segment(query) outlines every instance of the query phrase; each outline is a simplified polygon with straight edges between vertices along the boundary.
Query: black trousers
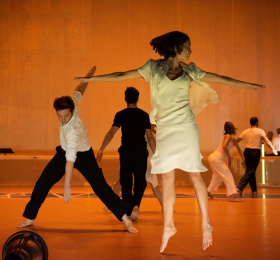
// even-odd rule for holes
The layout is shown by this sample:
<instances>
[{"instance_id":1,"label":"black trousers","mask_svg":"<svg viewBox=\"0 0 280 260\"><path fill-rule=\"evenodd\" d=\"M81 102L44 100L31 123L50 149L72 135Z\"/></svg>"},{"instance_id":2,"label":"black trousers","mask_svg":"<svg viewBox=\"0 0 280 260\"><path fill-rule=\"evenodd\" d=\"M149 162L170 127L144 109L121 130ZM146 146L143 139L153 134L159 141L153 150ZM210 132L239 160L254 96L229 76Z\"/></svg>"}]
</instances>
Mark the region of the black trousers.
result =
<instances>
[{"instance_id":1,"label":"black trousers","mask_svg":"<svg viewBox=\"0 0 280 260\"><path fill-rule=\"evenodd\" d=\"M90 150L83 152L78 152L74 167L81 172L81 173L89 183L95 193L114 215L121 221L124 214L131 211L132 207L130 203L121 200L113 191L106 181L103 175L102 170L98 165L95 158L92 148ZM59 145L56 149L57 153L55 155L45 168L37 181L32 193L31 198L27 205L23 214L24 217L30 219L35 219L42 204L46 198L51 187L61 179L65 173L65 167L66 163L65 152Z\"/></svg>"},{"instance_id":2,"label":"black trousers","mask_svg":"<svg viewBox=\"0 0 280 260\"><path fill-rule=\"evenodd\" d=\"M145 174L146 176L147 164L148 152L145 146L139 147L120 147L118 151L120 155L120 183L122 187L122 199L130 203L134 206L140 206L141 201L145 190L147 185L146 179ZM133 184L133 175L134 177L134 187ZM132 192L132 185L133 187L133 195Z\"/></svg>"},{"instance_id":3,"label":"black trousers","mask_svg":"<svg viewBox=\"0 0 280 260\"><path fill-rule=\"evenodd\" d=\"M244 152L245 162L246 167L246 171L244 175L241 179L237 187L240 191L244 191L243 190L246 186L249 182L252 192L256 192L257 190L256 178L255 173L259 163L260 159L261 153L260 149L254 149L246 148Z\"/></svg>"}]
</instances>

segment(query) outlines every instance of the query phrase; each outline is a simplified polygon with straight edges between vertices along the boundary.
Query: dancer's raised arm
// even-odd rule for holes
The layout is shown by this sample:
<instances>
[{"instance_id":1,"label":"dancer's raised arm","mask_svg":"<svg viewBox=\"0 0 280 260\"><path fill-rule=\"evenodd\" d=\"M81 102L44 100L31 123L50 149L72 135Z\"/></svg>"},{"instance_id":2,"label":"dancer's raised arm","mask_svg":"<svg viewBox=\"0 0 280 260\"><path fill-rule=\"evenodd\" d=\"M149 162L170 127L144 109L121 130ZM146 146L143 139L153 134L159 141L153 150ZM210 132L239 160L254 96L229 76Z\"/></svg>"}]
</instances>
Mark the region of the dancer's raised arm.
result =
<instances>
[{"instance_id":1,"label":"dancer's raised arm","mask_svg":"<svg viewBox=\"0 0 280 260\"><path fill-rule=\"evenodd\" d=\"M266 135L261 137L262 139L272 151L274 154L274 155L278 155L278 153L275 149L271 142L269 140Z\"/></svg>"},{"instance_id":2,"label":"dancer's raised arm","mask_svg":"<svg viewBox=\"0 0 280 260\"><path fill-rule=\"evenodd\" d=\"M73 173L74 166L74 162L67 159L66 161L65 170L65 175L63 193L64 200L66 204L70 201L71 195L71 181ZM72 149L74 149L74 147L78 147L79 141L80 143L79 136L75 135L71 134L73 135L68 135L67 144L71 144ZM74 90L79 92L83 95L87 87L88 83L80 83ZM95 74L96 67L94 66L86 75L86 77L91 77ZM81 102L76 98L78 97L73 97L76 103L77 103Z\"/></svg>"},{"instance_id":3,"label":"dancer's raised arm","mask_svg":"<svg viewBox=\"0 0 280 260\"><path fill-rule=\"evenodd\" d=\"M83 95L87 87L88 83L86 82L82 83L82 81L75 89L75 91L77 91L81 92L82 96ZM96 70L96 66L94 66L86 75L86 77L93 77L94 74Z\"/></svg>"},{"instance_id":4,"label":"dancer's raised arm","mask_svg":"<svg viewBox=\"0 0 280 260\"><path fill-rule=\"evenodd\" d=\"M265 86L253 83L246 82L234 79L226 76L222 76L214 73L206 72L206 73L200 80L203 82L213 82L231 86L239 87L243 87L258 90L256 89L265 88Z\"/></svg>"},{"instance_id":5,"label":"dancer's raised arm","mask_svg":"<svg viewBox=\"0 0 280 260\"><path fill-rule=\"evenodd\" d=\"M116 72L108 74L96 76L82 77L75 77L74 79L79 81L83 83L95 81L105 81L110 82L115 81L119 81L131 79L141 78L143 76L138 72L137 68L136 70L132 70L124 72Z\"/></svg>"}]
</instances>

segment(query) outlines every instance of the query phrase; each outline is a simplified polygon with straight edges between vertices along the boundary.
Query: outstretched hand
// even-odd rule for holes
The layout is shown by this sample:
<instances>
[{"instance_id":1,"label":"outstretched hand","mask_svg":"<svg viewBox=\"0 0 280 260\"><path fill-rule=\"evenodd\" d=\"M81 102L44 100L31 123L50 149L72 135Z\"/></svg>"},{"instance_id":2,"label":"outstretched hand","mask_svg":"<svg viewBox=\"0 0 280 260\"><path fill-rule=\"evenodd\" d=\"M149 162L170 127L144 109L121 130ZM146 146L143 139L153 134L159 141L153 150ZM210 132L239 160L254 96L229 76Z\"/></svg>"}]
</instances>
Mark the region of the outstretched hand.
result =
<instances>
[{"instance_id":1,"label":"outstretched hand","mask_svg":"<svg viewBox=\"0 0 280 260\"><path fill-rule=\"evenodd\" d=\"M90 81L88 80L92 77L74 77L74 80L76 80L82 83L86 83Z\"/></svg>"},{"instance_id":2,"label":"outstretched hand","mask_svg":"<svg viewBox=\"0 0 280 260\"><path fill-rule=\"evenodd\" d=\"M263 85L256 84L252 83L252 85L251 83L252 89L256 90L261 89L266 87Z\"/></svg>"},{"instance_id":3,"label":"outstretched hand","mask_svg":"<svg viewBox=\"0 0 280 260\"><path fill-rule=\"evenodd\" d=\"M85 77L74 77L74 79L81 82L82 83L86 83L91 81L89 80L93 77L93 73L94 74L96 70L96 66L94 66L87 74Z\"/></svg>"},{"instance_id":4,"label":"outstretched hand","mask_svg":"<svg viewBox=\"0 0 280 260\"><path fill-rule=\"evenodd\" d=\"M96 70L96 66L94 66L86 75L86 77L92 77Z\"/></svg>"}]
</instances>

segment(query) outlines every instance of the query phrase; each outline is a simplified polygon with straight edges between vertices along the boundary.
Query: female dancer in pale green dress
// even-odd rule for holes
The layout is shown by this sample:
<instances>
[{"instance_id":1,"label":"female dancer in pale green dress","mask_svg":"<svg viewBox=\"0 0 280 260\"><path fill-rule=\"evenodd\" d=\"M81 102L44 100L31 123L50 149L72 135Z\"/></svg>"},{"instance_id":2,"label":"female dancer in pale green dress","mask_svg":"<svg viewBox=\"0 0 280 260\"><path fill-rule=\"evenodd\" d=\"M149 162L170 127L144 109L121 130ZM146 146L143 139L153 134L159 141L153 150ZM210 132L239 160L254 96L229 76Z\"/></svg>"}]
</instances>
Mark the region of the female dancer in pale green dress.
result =
<instances>
[{"instance_id":1,"label":"female dancer in pale green dress","mask_svg":"<svg viewBox=\"0 0 280 260\"><path fill-rule=\"evenodd\" d=\"M202 245L203 251L212 244L212 227L209 221L208 212L208 200L207 191L200 173L207 170L202 164L199 143L199 134L197 125L195 119L195 115L210 102L218 102L217 95L206 82L215 82L232 86L245 87L255 89L261 88L264 86L249 83L207 72L201 70L193 63L187 64L191 51L191 42L189 36L181 32L175 31L154 38L151 42L153 49L165 58L160 60L150 60L141 68L124 72L118 72L92 77L77 77L76 79L82 82L101 81L118 81L130 79L143 78L150 83L152 110L150 114L151 123L157 125L156 144L156 150L151 160L152 166L152 173L161 174L164 222L161 247L160 252L164 251L170 238L177 232L174 223L174 206L176 198L175 183L175 169L181 169L187 172L194 186L195 191L202 218L202 230L203 240Z\"/></svg>"}]
</instances>

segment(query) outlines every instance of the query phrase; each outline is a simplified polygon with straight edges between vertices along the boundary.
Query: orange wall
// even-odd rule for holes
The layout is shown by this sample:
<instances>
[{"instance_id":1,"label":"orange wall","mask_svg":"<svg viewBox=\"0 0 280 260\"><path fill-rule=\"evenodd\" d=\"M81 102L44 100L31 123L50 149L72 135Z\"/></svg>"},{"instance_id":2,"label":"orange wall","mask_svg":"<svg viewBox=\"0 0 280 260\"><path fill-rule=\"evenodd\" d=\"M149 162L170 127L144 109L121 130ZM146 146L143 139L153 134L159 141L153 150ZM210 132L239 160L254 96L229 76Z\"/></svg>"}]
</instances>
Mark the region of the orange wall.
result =
<instances>
[{"instance_id":1,"label":"orange wall","mask_svg":"<svg viewBox=\"0 0 280 260\"><path fill-rule=\"evenodd\" d=\"M158 58L149 45L150 40L156 36L174 30L180 30L189 34L192 41L192 54L190 59L204 70L233 77L242 80L266 85L267 89L256 91L212 84L213 88L218 92L220 103L209 106L196 117L200 130L202 154L208 154L219 145L222 135L224 122L231 120L239 129L239 133L249 126L248 120L252 116L258 116L261 122L260 126L267 131L280 127L279 108L280 91L279 68L279 56L280 0L203 0L197 1L183 0L58 0L1 0L0 9L0 43L1 59L0 66L1 84L0 107L0 147L11 147L17 151L25 150L32 152L39 150L52 150L59 142L58 123L52 104L55 97L71 93L77 84L73 76L83 76L93 65L97 66L97 74L128 70L140 67L150 58ZM95 150L99 148L106 132L110 128L115 112L125 107L123 92L127 86L133 85L140 90L140 107L149 112L150 108L149 86L143 79L112 83L91 83L85 94L81 107L81 116L87 124L92 145ZM121 142L119 133L106 150L116 151Z\"/></svg>"}]
</instances>

